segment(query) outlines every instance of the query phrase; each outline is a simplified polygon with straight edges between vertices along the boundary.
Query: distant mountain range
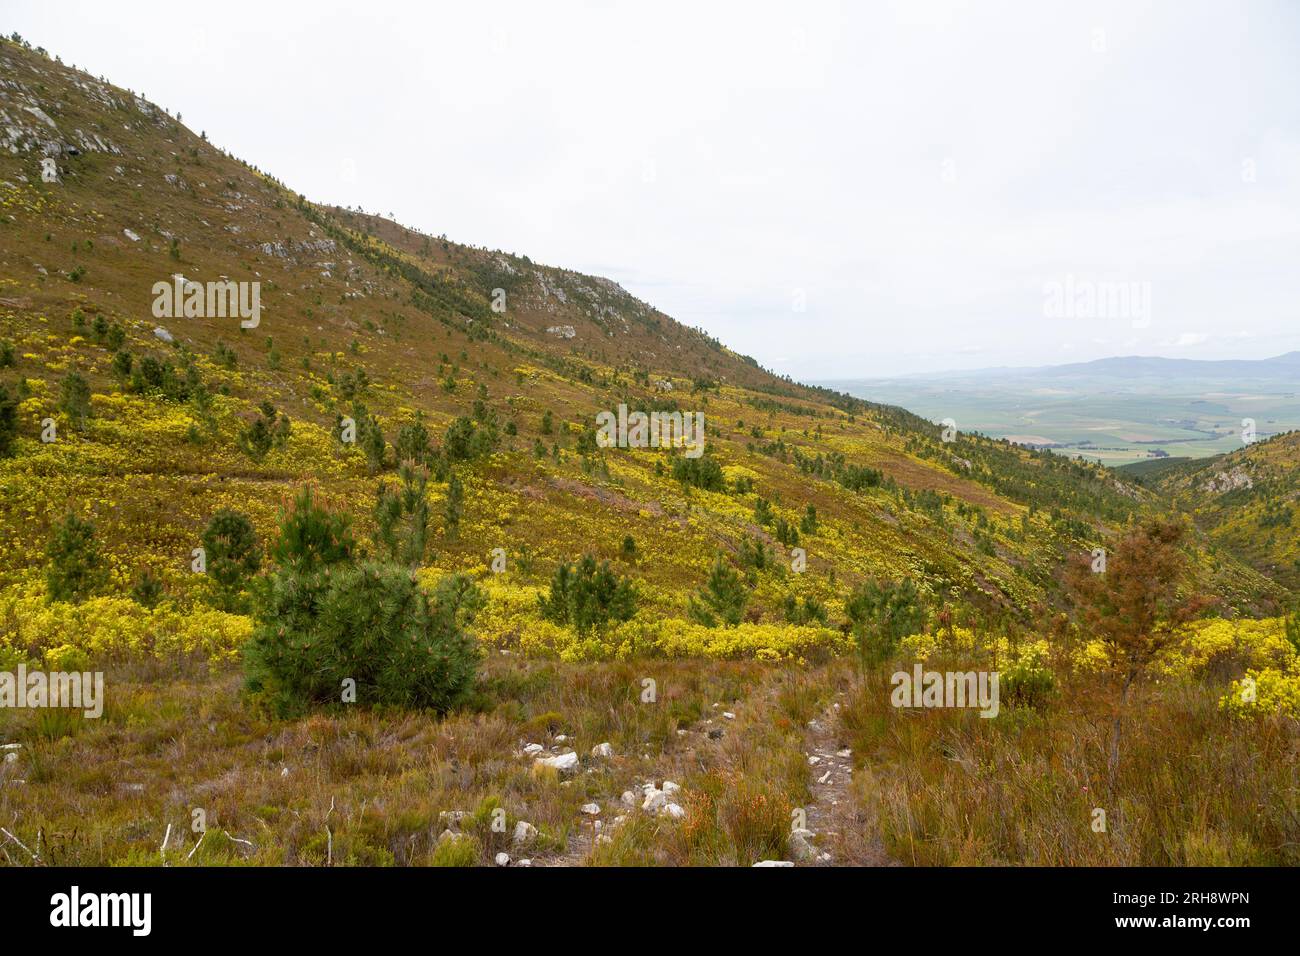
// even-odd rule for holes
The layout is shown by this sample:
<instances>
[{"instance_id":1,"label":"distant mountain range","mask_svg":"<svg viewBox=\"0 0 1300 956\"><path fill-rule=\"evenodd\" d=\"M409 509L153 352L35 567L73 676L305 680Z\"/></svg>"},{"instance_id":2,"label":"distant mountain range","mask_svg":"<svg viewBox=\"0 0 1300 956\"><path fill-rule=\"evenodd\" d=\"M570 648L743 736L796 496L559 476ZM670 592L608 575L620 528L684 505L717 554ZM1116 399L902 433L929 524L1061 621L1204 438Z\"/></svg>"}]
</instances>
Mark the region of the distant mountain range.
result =
<instances>
[{"instance_id":1,"label":"distant mountain range","mask_svg":"<svg viewBox=\"0 0 1300 956\"><path fill-rule=\"evenodd\" d=\"M1300 388L1300 351L1292 351L1281 355L1257 360L1230 359L1214 360L1169 358L1150 356L1127 356L1050 366L1007 366L913 374L892 379L864 379L859 381L947 381L1000 379L1022 381L1026 379L1081 380L1100 378L1131 380L1150 379L1219 381L1236 379L1245 387L1256 387L1260 379L1289 381ZM837 385L850 384L840 380Z\"/></svg>"}]
</instances>

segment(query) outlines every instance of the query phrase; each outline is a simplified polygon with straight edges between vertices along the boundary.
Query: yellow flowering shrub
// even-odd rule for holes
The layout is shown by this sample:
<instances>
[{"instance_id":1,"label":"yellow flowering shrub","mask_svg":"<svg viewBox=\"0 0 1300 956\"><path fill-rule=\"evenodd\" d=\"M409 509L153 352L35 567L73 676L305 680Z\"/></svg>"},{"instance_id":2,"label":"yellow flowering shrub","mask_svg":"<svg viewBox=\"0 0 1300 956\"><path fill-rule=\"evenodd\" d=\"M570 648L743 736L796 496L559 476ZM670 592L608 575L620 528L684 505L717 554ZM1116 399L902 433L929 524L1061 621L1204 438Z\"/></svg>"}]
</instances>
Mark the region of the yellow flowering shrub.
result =
<instances>
[{"instance_id":1,"label":"yellow flowering shrub","mask_svg":"<svg viewBox=\"0 0 1300 956\"><path fill-rule=\"evenodd\" d=\"M1220 708L1232 716L1240 718L1274 715L1280 715L1300 720L1300 669L1294 662L1286 672L1276 668L1250 669L1242 679L1235 681L1219 703Z\"/></svg>"},{"instance_id":2,"label":"yellow flowering shrub","mask_svg":"<svg viewBox=\"0 0 1300 956\"><path fill-rule=\"evenodd\" d=\"M236 659L239 648L252 632L251 618L202 607L186 610L167 603L151 610L123 597L95 596L80 604L49 602L43 594L12 589L0 595L0 648L39 654L50 665L83 654L96 661L115 658L198 655L215 662Z\"/></svg>"},{"instance_id":3,"label":"yellow flowering shrub","mask_svg":"<svg viewBox=\"0 0 1300 956\"><path fill-rule=\"evenodd\" d=\"M745 659L798 662L848 651L853 645L840 631L824 627L745 623L732 627L710 628L679 618L631 620L612 627L602 635L579 636L572 631L544 621L530 621L520 633L520 648L525 654L575 661L623 659L639 656L678 658Z\"/></svg>"},{"instance_id":4,"label":"yellow flowering shrub","mask_svg":"<svg viewBox=\"0 0 1300 956\"><path fill-rule=\"evenodd\" d=\"M1194 622L1187 627L1184 640L1161 662L1160 669L1171 676L1197 677L1220 661L1238 674L1244 669L1285 668L1295 653L1285 636L1284 618L1255 619L1209 619Z\"/></svg>"}]
</instances>

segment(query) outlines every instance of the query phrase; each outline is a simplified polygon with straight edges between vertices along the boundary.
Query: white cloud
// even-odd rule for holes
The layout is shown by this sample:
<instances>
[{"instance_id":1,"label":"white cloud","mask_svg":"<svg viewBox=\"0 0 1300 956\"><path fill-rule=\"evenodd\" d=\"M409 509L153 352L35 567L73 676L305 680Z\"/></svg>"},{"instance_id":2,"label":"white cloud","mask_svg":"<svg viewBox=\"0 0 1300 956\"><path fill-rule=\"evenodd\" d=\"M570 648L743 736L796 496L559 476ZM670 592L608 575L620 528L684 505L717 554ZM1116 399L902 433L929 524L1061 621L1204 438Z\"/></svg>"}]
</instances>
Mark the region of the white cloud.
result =
<instances>
[{"instance_id":1,"label":"white cloud","mask_svg":"<svg viewBox=\"0 0 1300 956\"><path fill-rule=\"evenodd\" d=\"M1149 353L1215 342L1243 357L1300 347L1300 270L1300 119L1293 91L1300 88L1300 8L1257 1L1231 5L1162 2L800 3L482 3L445 5L226 2L219 7L155 2L115 4L10 0L5 27L184 114L187 124L315 199L396 212L401 221L453 239L527 254L536 260L606 273L668 313L785 372L808 378L1054 361L1066 348L1079 360L1109 354L1097 339L1136 332L1124 351ZM1043 320L1042 283L1065 273L1098 281L1151 283L1150 328ZM805 290L808 310L793 320L792 289ZM1093 51L1096 28L1105 30L1105 53ZM1207 338L1183 342L1186 327Z\"/></svg>"}]
</instances>

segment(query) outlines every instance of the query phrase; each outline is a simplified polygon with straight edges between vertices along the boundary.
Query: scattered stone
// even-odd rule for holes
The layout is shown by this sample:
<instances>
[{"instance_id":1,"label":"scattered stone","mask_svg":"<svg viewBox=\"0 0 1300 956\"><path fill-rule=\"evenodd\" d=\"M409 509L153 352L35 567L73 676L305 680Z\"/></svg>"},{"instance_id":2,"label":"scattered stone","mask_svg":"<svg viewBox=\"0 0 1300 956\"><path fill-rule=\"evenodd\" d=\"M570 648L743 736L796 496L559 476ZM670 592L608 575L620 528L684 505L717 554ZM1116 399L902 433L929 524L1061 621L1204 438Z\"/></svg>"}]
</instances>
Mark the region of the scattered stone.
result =
<instances>
[{"instance_id":1,"label":"scattered stone","mask_svg":"<svg viewBox=\"0 0 1300 956\"><path fill-rule=\"evenodd\" d=\"M608 758L613 756L612 745L608 742L603 742L592 749L591 754L592 757Z\"/></svg>"},{"instance_id":2,"label":"scattered stone","mask_svg":"<svg viewBox=\"0 0 1300 956\"><path fill-rule=\"evenodd\" d=\"M457 834L453 833L450 829L445 829L440 835L437 841L437 845L441 845L457 838Z\"/></svg>"},{"instance_id":3,"label":"scattered stone","mask_svg":"<svg viewBox=\"0 0 1300 956\"><path fill-rule=\"evenodd\" d=\"M593 816L600 814L601 810L599 804L593 802L582 805L580 809L582 813Z\"/></svg>"},{"instance_id":4,"label":"scattered stone","mask_svg":"<svg viewBox=\"0 0 1300 956\"><path fill-rule=\"evenodd\" d=\"M634 807L638 804L638 798L634 792L629 790L623 792L620 799L623 804L627 806Z\"/></svg>"},{"instance_id":5,"label":"scattered stone","mask_svg":"<svg viewBox=\"0 0 1300 956\"><path fill-rule=\"evenodd\" d=\"M516 867L532 867L532 859L521 859L516 862Z\"/></svg>"},{"instance_id":6,"label":"scattered stone","mask_svg":"<svg viewBox=\"0 0 1300 956\"><path fill-rule=\"evenodd\" d=\"M676 819L681 819L686 815L686 811L678 804L669 802L664 805L661 810L661 815L667 816Z\"/></svg>"},{"instance_id":7,"label":"scattered stone","mask_svg":"<svg viewBox=\"0 0 1300 956\"><path fill-rule=\"evenodd\" d=\"M554 738L555 742L561 744L566 742L570 739L567 735L561 734Z\"/></svg>"},{"instance_id":8,"label":"scattered stone","mask_svg":"<svg viewBox=\"0 0 1300 956\"><path fill-rule=\"evenodd\" d=\"M832 775L832 771L828 770L823 776L819 778L818 783L824 785L831 779Z\"/></svg>"},{"instance_id":9,"label":"scattered stone","mask_svg":"<svg viewBox=\"0 0 1300 956\"><path fill-rule=\"evenodd\" d=\"M794 863L789 861L769 860L764 860L753 864L753 868L789 867L793 867Z\"/></svg>"},{"instance_id":10,"label":"scattered stone","mask_svg":"<svg viewBox=\"0 0 1300 956\"><path fill-rule=\"evenodd\" d=\"M167 343L171 343L175 340L173 336L168 330L160 326L158 326L153 329L153 333L157 339Z\"/></svg>"},{"instance_id":11,"label":"scattered stone","mask_svg":"<svg viewBox=\"0 0 1300 956\"><path fill-rule=\"evenodd\" d=\"M724 711L721 716L725 719L731 720L735 719L735 713L728 711Z\"/></svg>"},{"instance_id":12,"label":"scattered stone","mask_svg":"<svg viewBox=\"0 0 1300 956\"><path fill-rule=\"evenodd\" d=\"M469 816L468 811L460 810L451 810L439 812L439 822L450 830L459 831L463 820Z\"/></svg>"},{"instance_id":13,"label":"scattered stone","mask_svg":"<svg viewBox=\"0 0 1300 956\"><path fill-rule=\"evenodd\" d=\"M653 787L647 794L642 805L642 810L646 812L656 813L669 802L667 796L663 791Z\"/></svg>"},{"instance_id":14,"label":"scattered stone","mask_svg":"<svg viewBox=\"0 0 1300 956\"><path fill-rule=\"evenodd\" d=\"M811 862L817 859L818 852L811 842L813 835L811 831L801 828L797 828L791 832L789 840L789 852L794 859L801 862Z\"/></svg>"},{"instance_id":15,"label":"scattered stone","mask_svg":"<svg viewBox=\"0 0 1300 956\"><path fill-rule=\"evenodd\" d=\"M538 758L535 762L535 766L545 766L553 768L562 773L571 773L576 771L579 765L579 758L577 752L571 751L570 752L550 757Z\"/></svg>"},{"instance_id":16,"label":"scattered stone","mask_svg":"<svg viewBox=\"0 0 1300 956\"><path fill-rule=\"evenodd\" d=\"M523 753L526 755L531 755L540 753L545 749L542 744L534 743L528 743L523 749Z\"/></svg>"},{"instance_id":17,"label":"scattered stone","mask_svg":"<svg viewBox=\"0 0 1300 956\"><path fill-rule=\"evenodd\" d=\"M850 748L845 748L837 751L837 756L841 758L847 759L852 756L852 752Z\"/></svg>"},{"instance_id":18,"label":"scattered stone","mask_svg":"<svg viewBox=\"0 0 1300 956\"><path fill-rule=\"evenodd\" d=\"M815 766L820 763L821 759L820 756L810 755L808 758L808 762L810 766Z\"/></svg>"},{"instance_id":19,"label":"scattered stone","mask_svg":"<svg viewBox=\"0 0 1300 956\"><path fill-rule=\"evenodd\" d=\"M512 845L516 847L524 847L532 844L537 837L538 833L536 827L526 821L521 820L516 823L512 836Z\"/></svg>"},{"instance_id":20,"label":"scattered stone","mask_svg":"<svg viewBox=\"0 0 1300 956\"><path fill-rule=\"evenodd\" d=\"M130 229L125 227L123 231L127 238L134 242L140 241L140 236Z\"/></svg>"},{"instance_id":21,"label":"scattered stone","mask_svg":"<svg viewBox=\"0 0 1300 956\"><path fill-rule=\"evenodd\" d=\"M670 794L680 791L680 786L674 782L665 780L661 789L666 793Z\"/></svg>"},{"instance_id":22,"label":"scattered stone","mask_svg":"<svg viewBox=\"0 0 1300 956\"><path fill-rule=\"evenodd\" d=\"M504 867L509 865L511 860L509 854L504 852L498 852L495 857L495 862L497 866Z\"/></svg>"}]
</instances>

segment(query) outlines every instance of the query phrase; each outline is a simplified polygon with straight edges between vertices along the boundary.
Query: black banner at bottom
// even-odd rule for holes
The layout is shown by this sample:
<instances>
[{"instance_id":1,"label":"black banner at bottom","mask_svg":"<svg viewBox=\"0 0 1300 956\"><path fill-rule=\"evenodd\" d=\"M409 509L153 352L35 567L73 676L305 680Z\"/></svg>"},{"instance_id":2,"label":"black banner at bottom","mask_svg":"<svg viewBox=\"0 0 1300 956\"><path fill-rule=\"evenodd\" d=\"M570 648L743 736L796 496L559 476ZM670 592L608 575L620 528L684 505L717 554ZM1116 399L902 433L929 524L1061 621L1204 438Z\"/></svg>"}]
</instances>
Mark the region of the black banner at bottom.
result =
<instances>
[{"instance_id":1,"label":"black banner at bottom","mask_svg":"<svg viewBox=\"0 0 1300 956\"><path fill-rule=\"evenodd\" d=\"M1294 872L1289 870L1151 869L906 869L797 868L784 871L709 869L306 869L196 868L106 869L0 868L6 939L68 937L111 939L120 944L195 943L247 927L261 943L281 940L294 944L368 942L402 924L422 924L493 941L533 937L546 927L573 920L572 931L588 935L597 929L679 932L682 919L692 921L691 939L733 944L752 934L770 934L775 921L810 930L837 928L868 939L878 932L915 934L918 940L966 927L973 932L1011 931L1024 942L1038 929L1051 932L1055 941L1103 937L1186 942L1196 937L1222 946L1259 930L1276 934L1292 926L1282 907L1294 899Z\"/></svg>"}]
</instances>

